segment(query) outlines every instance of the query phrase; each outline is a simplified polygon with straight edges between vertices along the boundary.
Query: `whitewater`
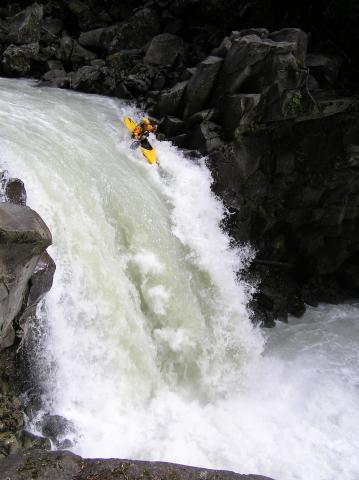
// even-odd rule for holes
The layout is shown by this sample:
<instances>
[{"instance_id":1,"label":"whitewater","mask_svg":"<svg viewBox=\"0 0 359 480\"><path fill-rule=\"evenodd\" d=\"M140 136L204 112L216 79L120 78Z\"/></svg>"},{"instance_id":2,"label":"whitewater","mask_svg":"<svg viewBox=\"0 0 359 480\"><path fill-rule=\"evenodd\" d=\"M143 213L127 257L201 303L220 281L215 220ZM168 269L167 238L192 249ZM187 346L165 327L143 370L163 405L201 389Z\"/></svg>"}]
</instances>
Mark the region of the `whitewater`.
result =
<instances>
[{"instance_id":1,"label":"whitewater","mask_svg":"<svg viewBox=\"0 0 359 480\"><path fill-rule=\"evenodd\" d=\"M34 86L32 82L0 79L0 164L12 176L21 178L27 187L28 205L39 213L52 231L53 245L49 250L57 265L53 287L38 312L42 326L36 351L38 376L44 390L44 412L62 415L73 423L72 451L86 457L112 457L167 461L271 476L277 480L357 480L359 476L359 304L309 308L305 317L266 331L252 326L246 304L253 290L238 274L254 255L249 246L235 246L220 227L226 209L211 191L212 178L204 160L190 161L169 143L150 139L158 150L160 166L149 166L139 152L130 151L128 133L121 121L124 114L140 119L140 111L115 99Z\"/></svg>"}]
</instances>

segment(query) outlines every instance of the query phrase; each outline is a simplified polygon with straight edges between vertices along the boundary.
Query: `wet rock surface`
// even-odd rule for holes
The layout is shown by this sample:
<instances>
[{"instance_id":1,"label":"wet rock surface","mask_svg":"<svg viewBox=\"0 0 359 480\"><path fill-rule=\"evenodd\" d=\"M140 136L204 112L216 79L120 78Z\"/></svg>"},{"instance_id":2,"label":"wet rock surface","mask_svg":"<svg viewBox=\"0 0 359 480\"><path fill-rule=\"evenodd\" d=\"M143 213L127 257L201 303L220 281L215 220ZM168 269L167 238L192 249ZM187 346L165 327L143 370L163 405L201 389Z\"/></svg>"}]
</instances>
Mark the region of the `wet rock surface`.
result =
<instances>
[{"instance_id":1,"label":"wet rock surface","mask_svg":"<svg viewBox=\"0 0 359 480\"><path fill-rule=\"evenodd\" d=\"M114 460L84 459L69 452L45 452L37 449L37 451L16 453L0 461L0 468L4 476L9 480L35 479L40 480L77 480L102 479L106 480L121 479L129 480L143 478L161 480L175 479L180 480L195 480L204 478L208 480L272 480L267 477L255 475L242 475L227 471L212 470L161 462L153 462L122 460Z\"/></svg>"}]
</instances>

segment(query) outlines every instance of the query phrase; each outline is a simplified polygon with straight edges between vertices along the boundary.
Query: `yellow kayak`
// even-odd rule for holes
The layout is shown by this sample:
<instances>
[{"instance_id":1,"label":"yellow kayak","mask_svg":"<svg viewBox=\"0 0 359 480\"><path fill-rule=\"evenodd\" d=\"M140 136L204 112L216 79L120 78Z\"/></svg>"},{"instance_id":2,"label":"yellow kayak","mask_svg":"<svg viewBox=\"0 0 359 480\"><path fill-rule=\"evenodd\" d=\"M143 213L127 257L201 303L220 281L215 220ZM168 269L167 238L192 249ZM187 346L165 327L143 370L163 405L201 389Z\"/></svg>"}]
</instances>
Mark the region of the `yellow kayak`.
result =
<instances>
[{"instance_id":1,"label":"yellow kayak","mask_svg":"<svg viewBox=\"0 0 359 480\"><path fill-rule=\"evenodd\" d=\"M153 164L157 162L157 154L155 149L147 142L150 148L144 147L145 146L140 146L140 148L148 163ZM131 118L126 116L123 120L125 125L131 133L132 133L137 126L137 125Z\"/></svg>"}]
</instances>

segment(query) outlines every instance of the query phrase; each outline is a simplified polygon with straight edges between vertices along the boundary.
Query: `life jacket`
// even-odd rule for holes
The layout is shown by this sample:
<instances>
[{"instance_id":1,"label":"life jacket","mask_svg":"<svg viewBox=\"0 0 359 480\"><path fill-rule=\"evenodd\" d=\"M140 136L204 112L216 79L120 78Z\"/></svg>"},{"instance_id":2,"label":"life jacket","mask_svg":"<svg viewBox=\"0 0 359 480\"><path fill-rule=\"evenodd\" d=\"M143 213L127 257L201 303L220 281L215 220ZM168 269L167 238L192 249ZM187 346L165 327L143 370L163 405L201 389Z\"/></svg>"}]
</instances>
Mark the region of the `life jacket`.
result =
<instances>
[{"instance_id":1,"label":"life jacket","mask_svg":"<svg viewBox=\"0 0 359 480\"><path fill-rule=\"evenodd\" d=\"M148 132L150 133L156 131L156 126L150 123L150 121L146 118L144 118L135 128L132 133L132 137L138 140L140 139L144 132Z\"/></svg>"}]
</instances>

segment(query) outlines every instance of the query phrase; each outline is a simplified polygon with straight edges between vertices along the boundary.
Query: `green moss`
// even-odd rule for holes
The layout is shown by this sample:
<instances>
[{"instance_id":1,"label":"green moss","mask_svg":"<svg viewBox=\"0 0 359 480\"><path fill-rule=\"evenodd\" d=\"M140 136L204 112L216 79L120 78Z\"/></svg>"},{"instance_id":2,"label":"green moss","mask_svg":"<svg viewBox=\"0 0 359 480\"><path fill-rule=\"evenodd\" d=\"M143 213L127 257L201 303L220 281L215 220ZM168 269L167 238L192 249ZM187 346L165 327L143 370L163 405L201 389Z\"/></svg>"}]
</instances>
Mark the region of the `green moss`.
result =
<instances>
[{"instance_id":1,"label":"green moss","mask_svg":"<svg viewBox=\"0 0 359 480\"><path fill-rule=\"evenodd\" d=\"M285 106L285 111L286 115L290 116L297 115L303 112L302 95L300 92L294 92L287 102Z\"/></svg>"}]
</instances>

